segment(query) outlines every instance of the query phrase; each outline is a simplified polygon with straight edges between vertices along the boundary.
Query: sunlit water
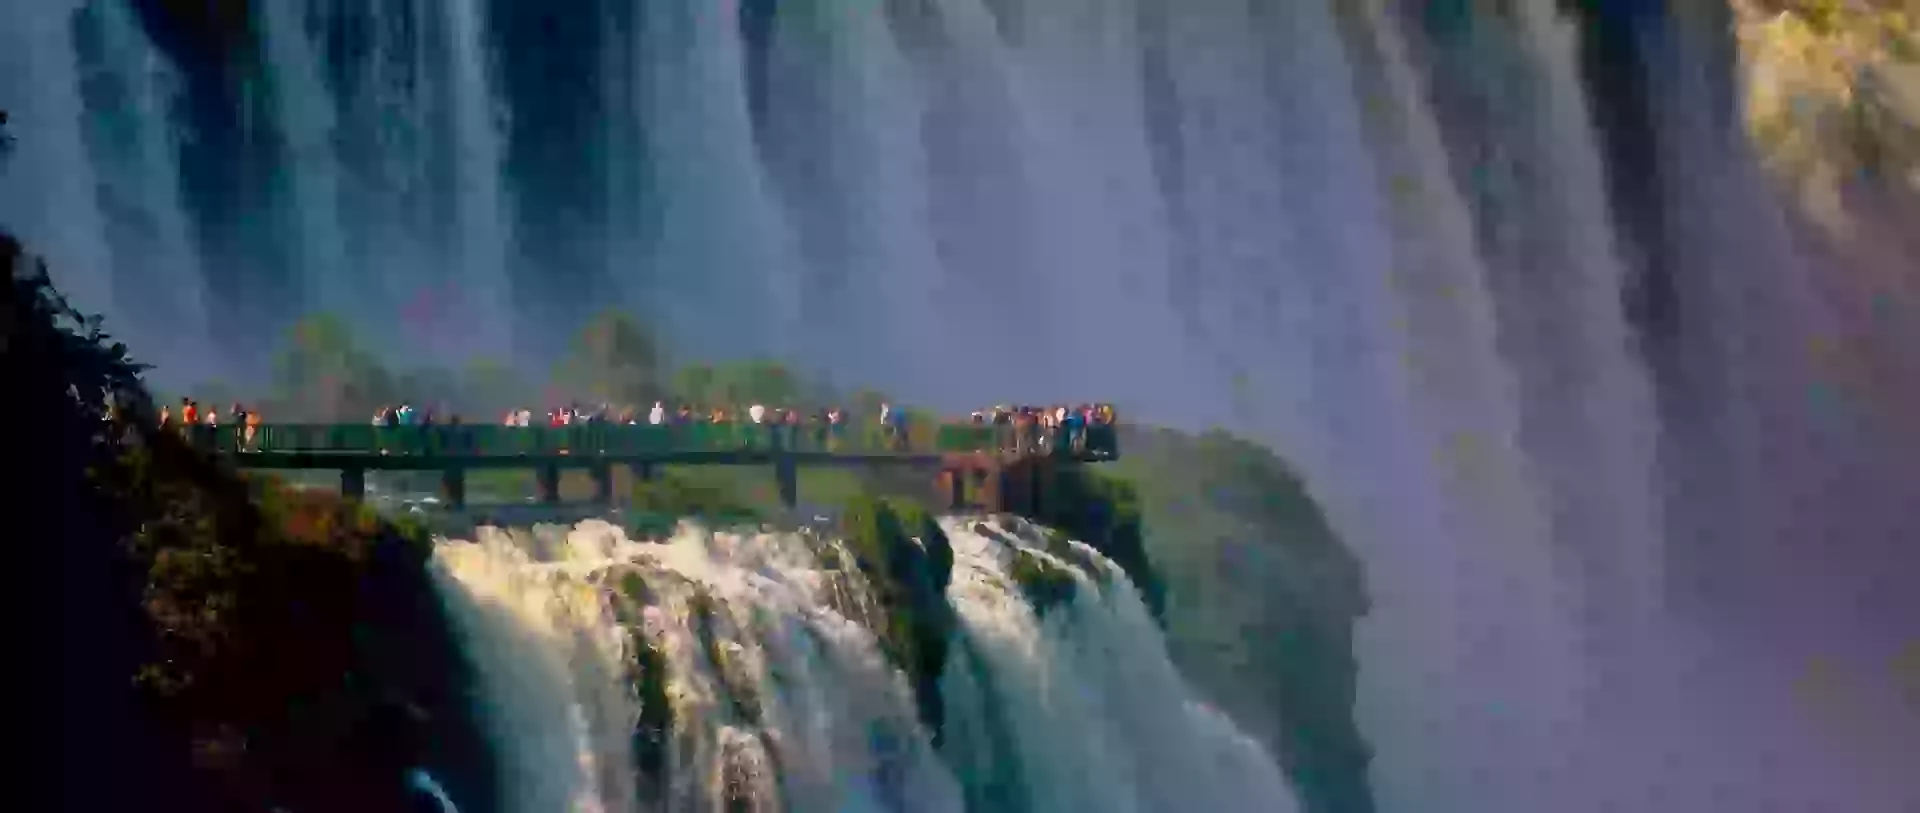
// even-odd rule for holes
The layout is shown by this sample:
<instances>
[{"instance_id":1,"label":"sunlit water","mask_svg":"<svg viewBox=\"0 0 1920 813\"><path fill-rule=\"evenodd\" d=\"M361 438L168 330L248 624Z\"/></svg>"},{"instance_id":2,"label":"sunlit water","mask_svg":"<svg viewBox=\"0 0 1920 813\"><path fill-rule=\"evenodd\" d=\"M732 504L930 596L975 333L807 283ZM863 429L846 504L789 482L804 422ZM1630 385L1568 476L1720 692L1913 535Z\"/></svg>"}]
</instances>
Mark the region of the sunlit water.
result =
<instances>
[{"instance_id":1,"label":"sunlit water","mask_svg":"<svg viewBox=\"0 0 1920 813\"><path fill-rule=\"evenodd\" d=\"M277 0L257 4L249 42L261 63L239 81L212 72L217 56L166 62L123 13L72 26L75 11L116 0L1 1L0 106L13 112L20 147L0 181L0 222L24 233L80 302L136 325L149 281L199 265L215 313L266 332L318 306L356 313L388 359L508 347L560 346L584 317L614 304L638 313L695 355L766 354L958 412L996 401L1115 400L1132 420L1236 427L1295 461L1341 536L1364 560L1372 603L1358 639L1361 717L1381 806L1393 810L1577 811L1822 805L1878 813L1920 803L1899 756L1920 750L1909 674L1920 609L1911 560L1920 506L1920 355L1913 351L1911 257L1863 249L1859 263L1808 250L1717 98L1715 43L1698 3L1636 23L1648 93L1648 198L1625 202L1664 224L1660 245L1634 245L1611 216L1595 117L1562 4L1184 0L946 0L596 3L550 18L526 0ZM1674 270L1674 328L1649 336L1627 320L1621 294L1634 257L1657 257ZM84 90L102 74L131 87L126 105ZM259 367L265 335L216 346ZM231 144L236 154L167 163L200 143ZM117 45L103 57L77 47L89 25ZM760 739L719 748L751 764ZM172 352L129 329L148 355ZM175 354L164 370L210 365Z\"/></svg>"},{"instance_id":2,"label":"sunlit water","mask_svg":"<svg viewBox=\"0 0 1920 813\"><path fill-rule=\"evenodd\" d=\"M435 573L481 682L478 710L502 756L508 811L659 810L961 811L969 799L995 798L1004 810L1294 810L1293 797L1273 758L1195 697L1171 664L1158 631L1124 573L1089 548L1075 544L1071 559L1048 553L1037 529L948 519L955 563L947 597L960 621L942 680L947 736L938 751L920 720L905 675L884 657L873 632L889 623L843 545L809 533L713 533L689 523L663 542L634 542L606 522L482 533L477 542L445 541L436 548ZM1077 597L1041 615L1025 598L1009 572L1016 549L1073 573ZM649 700L665 703L672 722L652 757L635 752Z\"/></svg>"}]
</instances>

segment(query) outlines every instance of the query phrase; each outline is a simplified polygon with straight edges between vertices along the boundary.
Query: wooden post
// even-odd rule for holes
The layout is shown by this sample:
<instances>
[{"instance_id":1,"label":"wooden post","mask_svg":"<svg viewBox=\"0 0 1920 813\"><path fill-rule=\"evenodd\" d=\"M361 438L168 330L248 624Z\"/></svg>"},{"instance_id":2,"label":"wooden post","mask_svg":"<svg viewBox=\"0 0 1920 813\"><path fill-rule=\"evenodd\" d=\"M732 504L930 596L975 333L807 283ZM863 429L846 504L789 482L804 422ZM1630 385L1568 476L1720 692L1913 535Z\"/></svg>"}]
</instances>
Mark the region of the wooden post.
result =
<instances>
[{"instance_id":1,"label":"wooden post","mask_svg":"<svg viewBox=\"0 0 1920 813\"><path fill-rule=\"evenodd\" d=\"M595 485L594 501L601 505L611 505L613 500L613 477L611 464L604 462L597 462L589 469Z\"/></svg>"},{"instance_id":2,"label":"wooden post","mask_svg":"<svg viewBox=\"0 0 1920 813\"><path fill-rule=\"evenodd\" d=\"M442 470L442 498L446 506L455 510L465 509L466 504L466 490L465 469L455 466L450 466Z\"/></svg>"},{"instance_id":3,"label":"wooden post","mask_svg":"<svg viewBox=\"0 0 1920 813\"><path fill-rule=\"evenodd\" d=\"M341 470L341 493L344 498L358 501L364 499L365 493L365 469L349 468Z\"/></svg>"},{"instance_id":4,"label":"wooden post","mask_svg":"<svg viewBox=\"0 0 1920 813\"><path fill-rule=\"evenodd\" d=\"M786 454L780 454L775 457L775 473L780 499L783 505L790 510L797 507L797 466L792 457Z\"/></svg>"},{"instance_id":5,"label":"wooden post","mask_svg":"<svg viewBox=\"0 0 1920 813\"><path fill-rule=\"evenodd\" d=\"M541 502L548 504L557 504L560 500L560 469L558 465L553 463L545 463L539 465L536 471L537 477L538 496Z\"/></svg>"}]
</instances>

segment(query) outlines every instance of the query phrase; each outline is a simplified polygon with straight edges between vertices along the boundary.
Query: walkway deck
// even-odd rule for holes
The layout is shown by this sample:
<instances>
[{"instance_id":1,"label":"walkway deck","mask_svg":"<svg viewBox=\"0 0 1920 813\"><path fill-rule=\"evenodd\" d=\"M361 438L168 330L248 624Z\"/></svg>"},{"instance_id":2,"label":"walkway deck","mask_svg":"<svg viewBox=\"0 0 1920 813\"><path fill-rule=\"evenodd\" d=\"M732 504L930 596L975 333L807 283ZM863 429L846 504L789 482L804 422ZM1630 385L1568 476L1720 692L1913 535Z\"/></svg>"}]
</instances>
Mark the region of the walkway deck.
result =
<instances>
[{"instance_id":1,"label":"walkway deck","mask_svg":"<svg viewBox=\"0 0 1920 813\"><path fill-rule=\"evenodd\" d=\"M612 501L612 468L625 465L643 480L663 465L769 466L774 471L783 503L796 505L800 466L903 466L936 469L936 479L957 505L967 499L968 483L990 495L1009 493L997 475L1031 460L1070 463L1111 461L1119 457L1112 426L1093 426L1078 449L1063 436L1045 441L1033 436L1018 444L1012 428L969 424L926 426L899 440L872 426L830 434L812 426L693 424L670 426L596 425L565 427L446 426L378 427L367 425L272 425L260 427L249 443L235 427L194 427L195 441L225 456L242 469L339 470L344 495L363 497L368 470L442 471L444 503L456 508L465 505L465 472L474 469L534 469L543 501L558 502L561 470L587 469L596 480L596 502Z\"/></svg>"}]
</instances>

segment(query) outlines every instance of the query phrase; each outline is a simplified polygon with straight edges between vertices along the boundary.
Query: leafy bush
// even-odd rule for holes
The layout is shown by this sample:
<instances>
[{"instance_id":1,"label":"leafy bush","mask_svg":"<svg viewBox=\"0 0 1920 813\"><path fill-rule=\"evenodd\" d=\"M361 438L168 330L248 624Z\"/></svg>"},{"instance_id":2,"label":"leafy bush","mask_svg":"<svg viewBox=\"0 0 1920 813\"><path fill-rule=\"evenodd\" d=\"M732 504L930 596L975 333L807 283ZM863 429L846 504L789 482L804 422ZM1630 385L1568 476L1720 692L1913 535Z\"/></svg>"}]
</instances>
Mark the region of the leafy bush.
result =
<instances>
[{"instance_id":1,"label":"leafy bush","mask_svg":"<svg viewBox=\"0 0 1920 813\"><path fill-rule=\"evenodd\" d=\"M250 481L158 426L153 405L125 348L106 335L99 320L71 310L12 239L0 234L0 256L9 275L0 321L9 407L26 409L36 428L19 458L34 514L62 527L61 600L124 608L139 626L96 641L93 630L76 626L62 632L118 651L91 665L136 691L137 707L154 735L118 764L169 764L191 772L198 802L162 795L194 809L405 809L407 769L429 765L473 810L490 808L485 749L465 714L465 673L427 578L425 537L333 496L286 491L273 481ZM112 688L88 700L111 706Z\"/></svg>"}]
</instances>

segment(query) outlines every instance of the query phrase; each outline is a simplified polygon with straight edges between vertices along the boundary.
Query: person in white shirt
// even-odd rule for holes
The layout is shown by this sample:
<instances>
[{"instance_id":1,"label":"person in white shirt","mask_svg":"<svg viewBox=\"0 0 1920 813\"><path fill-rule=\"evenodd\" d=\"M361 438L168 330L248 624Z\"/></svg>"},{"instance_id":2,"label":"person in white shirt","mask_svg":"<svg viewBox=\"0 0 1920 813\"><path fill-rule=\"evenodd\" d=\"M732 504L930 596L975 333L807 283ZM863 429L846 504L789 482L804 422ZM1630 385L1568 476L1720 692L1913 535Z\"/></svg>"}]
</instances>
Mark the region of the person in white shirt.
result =
<instances>
[{"instance_id":1,"label":"person in white shirt","mask_svg":"<svg viewBox=\"0 0 1920 813\"><path fill-rule=\"evenodd\" d=\"M665 411L662 402L656 401L649 413L648 420L651 425L660 425L664 422L665 416Z\"/></svg>"},{"instance_id":2,"label":"person in white shirt","mask_svg":"<svg viewBox=\"0 0 1920 813\"><path fill-rule=\"evenodd\" d=\"M762 424L765 414L765 409L763 405L759 404L753 404L749 410L750 417L753 423L758 424Z\"/></svg>"}]
</instances>

